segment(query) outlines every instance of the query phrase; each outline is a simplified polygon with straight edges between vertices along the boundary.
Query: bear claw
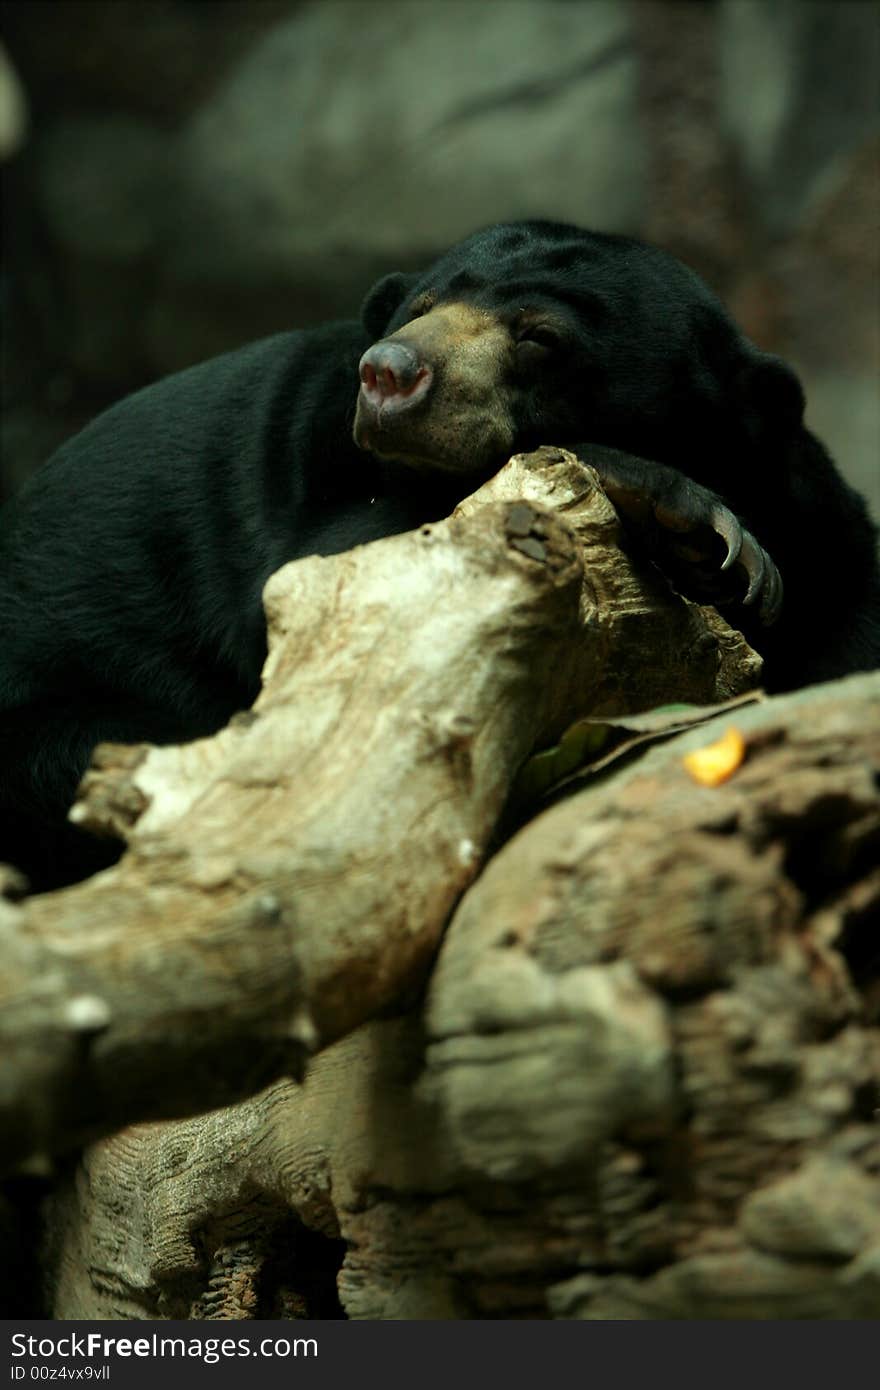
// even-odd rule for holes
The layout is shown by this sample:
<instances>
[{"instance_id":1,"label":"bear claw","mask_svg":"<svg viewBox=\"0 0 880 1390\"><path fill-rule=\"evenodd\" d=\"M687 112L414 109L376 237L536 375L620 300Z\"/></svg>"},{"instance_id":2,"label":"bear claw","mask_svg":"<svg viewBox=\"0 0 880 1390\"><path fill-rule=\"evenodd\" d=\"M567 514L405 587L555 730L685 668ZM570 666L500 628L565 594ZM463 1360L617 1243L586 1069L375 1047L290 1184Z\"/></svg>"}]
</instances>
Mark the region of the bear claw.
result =
<instances>
[{"instance_id":1,"label":"bear claw","mask_svg":"<svg viewBox=\"0 0 880 1390\"><path fill-rule=\"evenodd\" d=\"M782 580L771 558L751 534L725 506L717 505L712 508L712 527L727 544L727 553L720 567L723 573L738 562L748 577L747 591L740 601L743 606L752 606L760 598L759 616L765 626L772 625L779 617L782 601Z\"/></svg>"},{"instance_id":2,"label":"bear claw","mask_svg":"<svg viewBox=\"0 0 880 1390\"><path fill-rule=\"evenodd\" d=\"M609 497L627 522L644 535L653 559L683 591L699 601L756 608L761 624L768 627L778 620L782 605L782 580L771 557L723 501L690 480L684 483L663 465L653 465L604 450L587 453L599 473ZM735 566L744 572L747 582L745 593L718 592L717 576L731 571ZM726 550L720 562L713 558L711 542L699 537L709 531L723 542ZM672 534L674 542L663 538Z\"/></svg>"}]
</instances>

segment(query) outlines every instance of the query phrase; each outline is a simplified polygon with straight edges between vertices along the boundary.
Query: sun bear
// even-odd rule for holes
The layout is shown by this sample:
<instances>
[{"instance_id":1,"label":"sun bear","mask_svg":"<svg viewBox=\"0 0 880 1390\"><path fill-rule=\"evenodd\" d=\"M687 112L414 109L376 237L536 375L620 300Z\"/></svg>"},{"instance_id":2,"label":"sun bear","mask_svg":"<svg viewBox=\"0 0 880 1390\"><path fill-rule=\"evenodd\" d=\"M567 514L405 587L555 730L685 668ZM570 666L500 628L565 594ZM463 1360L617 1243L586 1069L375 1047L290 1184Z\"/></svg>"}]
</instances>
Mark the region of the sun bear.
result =
<instances>
[{"instance_id":1,"label":"sun bear","mask_svg":"<svg viewBox=\"0 0 880 1390\"><path fill-rule=\"evenodd\" d=\"M682 592L717 604L764 656L766 686L775 691L875 666L880 658L880 598L874 530L864 507L803 423L804 395L791 368L749 343L701 279L666 253L634 240L546 221L499 224L468 237L421 273L387 275L367 296L360 319L280 334L163 379L113 406L60 449L0 515L0 858L20 865L37 889L68 882L111 858L114 851L69 826L65 815L95 743L109 741L181 742L214 731L256 698L267 645L260 591L269 575L287 561L312 553L329 554L440 518L512 454L548 443L586 449L628 528Z\"/></svg>"}]
</instances>

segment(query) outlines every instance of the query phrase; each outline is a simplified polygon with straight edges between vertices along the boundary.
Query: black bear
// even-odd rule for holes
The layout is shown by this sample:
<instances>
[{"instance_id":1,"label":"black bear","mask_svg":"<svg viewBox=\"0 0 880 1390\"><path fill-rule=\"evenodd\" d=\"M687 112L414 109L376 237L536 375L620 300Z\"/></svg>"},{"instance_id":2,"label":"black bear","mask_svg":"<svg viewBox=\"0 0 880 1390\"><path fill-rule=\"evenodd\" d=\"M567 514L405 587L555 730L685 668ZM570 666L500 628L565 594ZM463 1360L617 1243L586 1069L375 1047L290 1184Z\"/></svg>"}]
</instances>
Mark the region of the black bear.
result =
<instances>
[{"instance_id":1,"label":"black bear","mask_svg":"<svg viewBox=\"0 0 880 1390\"><path fill-rule=\"evenodd\" d=\"M18 863L39 889L72 880L114 853L67 825L64 815L97 741L183 741L215 730L256 697L266 648L261 587L284 562L309 553L328 554L438 518L514 453L546 443L585 446L621 513L681 591L719 603L764 656L767 688L777 690L874 666L880 661L880 597L874 531L862 503L803 424L803 393L791 369L748 342L699 278L667 254L632 239L532 220L490 227L452 248L424 273L389 275L372 289L359 320L275 336L164 379L115 405L62 447L0 515L0 858Z\"/></svg>"}]
</instances>

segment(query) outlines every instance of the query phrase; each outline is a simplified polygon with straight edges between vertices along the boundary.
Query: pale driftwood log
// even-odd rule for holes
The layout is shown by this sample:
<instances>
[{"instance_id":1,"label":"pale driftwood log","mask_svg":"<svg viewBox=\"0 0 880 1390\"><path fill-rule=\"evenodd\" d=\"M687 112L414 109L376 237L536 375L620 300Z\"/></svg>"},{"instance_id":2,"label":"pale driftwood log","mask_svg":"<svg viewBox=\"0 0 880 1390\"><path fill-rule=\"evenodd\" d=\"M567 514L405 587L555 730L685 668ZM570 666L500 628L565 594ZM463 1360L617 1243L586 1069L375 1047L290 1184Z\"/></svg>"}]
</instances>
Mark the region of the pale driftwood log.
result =
<instances>
[{"instance_id":1,"label":"pale driftwood log","mask_svg":"<svg viewBox=\"0 0 880 1390\"><path fill-rule=\"evenodd\" d=\"M645 1319L873 1318L880 1314L880 999L878 984L880 676L857 678L741 709L647 752L639 762L540 815L503 848L464 896L445 937L423 1006L398 1019L372 1022L317 1056L302 1087L281 1083L229 1110L181 1122L139 1127L93 1146L53 1202L49 1276L55 1317L67 1318L333 1316L332 1271L339 1262L340 1309L353 1318L563 1317ZM746 738L746 759L726 784L697 787L682 765L683 753L713 741L733 720Z\"/></svg>"},{"instance_id":2,"label":"pale driftwood log","mask_svg":"<svg viewBox=\"0 0 880 1390\"><path fill-rule=\"evenodd\" d=\"M712 702L756 683L758 659L714 614L675 597L650 567L638 568L619 550L617 517L587 469L563 451L547 450L514 461L451 520L330 558L303 560L285 568L266 587L270 651L256 708L213 738L178 749L105 749L87 783L81 818L127 829L130 848L118 866L63 892L0 905L4 969L0 982L0 1150L7 1164L67 1148L133 1120L196 1113L251 1093L277 1076L301 1074L307 1056L364 1022L422 981L450 910L478 869L514 775L526 755L580 713L640 709L671 699Z\"/></svg>"}]
</instances>

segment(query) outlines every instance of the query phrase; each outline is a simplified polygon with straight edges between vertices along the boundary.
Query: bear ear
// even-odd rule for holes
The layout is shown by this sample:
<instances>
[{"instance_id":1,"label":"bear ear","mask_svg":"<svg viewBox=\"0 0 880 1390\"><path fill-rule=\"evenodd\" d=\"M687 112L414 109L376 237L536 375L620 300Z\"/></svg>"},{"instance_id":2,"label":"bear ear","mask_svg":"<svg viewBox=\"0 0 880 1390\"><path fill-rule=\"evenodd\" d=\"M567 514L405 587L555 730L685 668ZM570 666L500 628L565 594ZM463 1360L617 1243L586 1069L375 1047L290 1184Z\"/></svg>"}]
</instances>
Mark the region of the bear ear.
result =
<instances>
[{"instance_id":1,"label":"bear ear","mask_svg":"<svg viewBox=\"0 0 880 1390\"><path fill-rule=\"evenodd\" d=\"M748 361L737 376L737 389L749 431L756 437L780 439L790 436L802 426L805 403L804 393L797 375L781 358L755 350L750 353Z\"/></svg>"},{"instance_id":2,"label":"bear ear","mask_svg":"<svg viewBox=\"0 0 880 1390\"><path fill-rule=\"evenodd\" d=\"M361 320L366 330L374 340L381 338L394 314L420 279L419 273L392 272L377 282L368 293L361 308Z\"/></svg>"}]
</instances>

